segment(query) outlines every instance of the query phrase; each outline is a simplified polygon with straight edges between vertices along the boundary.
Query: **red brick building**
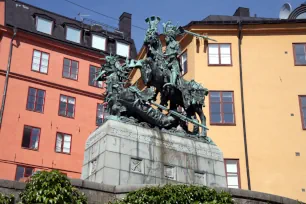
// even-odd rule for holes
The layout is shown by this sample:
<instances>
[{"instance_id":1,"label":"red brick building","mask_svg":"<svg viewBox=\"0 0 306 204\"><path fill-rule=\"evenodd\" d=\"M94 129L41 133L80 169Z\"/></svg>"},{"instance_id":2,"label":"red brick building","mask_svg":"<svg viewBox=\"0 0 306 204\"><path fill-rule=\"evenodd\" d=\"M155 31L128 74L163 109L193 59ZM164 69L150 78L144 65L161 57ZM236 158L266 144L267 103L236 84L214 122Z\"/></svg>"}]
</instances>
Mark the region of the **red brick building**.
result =
<instances>
[{"instance_id":1,"label":"red brick building","mask_svg":"<svg viewBox=\"0 0 306 204\"><path fill-rule=\"evenodd\" d=\"M100 59L111 52L120 55L123 61L126 57L133 58L137 55L134 42L131 38L131 14L123 13L120 18L118 29L114 28L91 21L81 22L17 1L9 0L0 0L0 99L1 103L0 116L0 179L18 180L23 177L27 177L37 170L57 169L73 178L80 178L85 142L89 134L99 125L101 118L101 106L103 89L103 84L91 81L95 76L95 72L102 62Z\"/></svg>"}]
</instances>

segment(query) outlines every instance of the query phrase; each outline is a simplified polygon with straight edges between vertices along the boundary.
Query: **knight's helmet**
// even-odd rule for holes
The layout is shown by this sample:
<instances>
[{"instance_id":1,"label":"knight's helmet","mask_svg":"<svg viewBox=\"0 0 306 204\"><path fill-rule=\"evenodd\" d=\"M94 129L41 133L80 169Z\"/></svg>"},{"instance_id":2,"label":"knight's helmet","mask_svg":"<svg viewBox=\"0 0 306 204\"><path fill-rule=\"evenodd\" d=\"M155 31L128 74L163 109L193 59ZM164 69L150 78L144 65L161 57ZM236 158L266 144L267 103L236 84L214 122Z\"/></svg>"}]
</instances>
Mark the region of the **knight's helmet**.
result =
<instances>
[{"instance_id":1,"label":"knight's helmet","mask_svg":"<svg viewBox=\"0 0 306 204\"><path fill-rule=\"evenodd\" d=\"M145 22L149 25L149 29L152 29L157 30L157 26L161 19L159 18L161 17L156 16L152 16L147 18L146 17Z\"/></svg>"}]
</instances>

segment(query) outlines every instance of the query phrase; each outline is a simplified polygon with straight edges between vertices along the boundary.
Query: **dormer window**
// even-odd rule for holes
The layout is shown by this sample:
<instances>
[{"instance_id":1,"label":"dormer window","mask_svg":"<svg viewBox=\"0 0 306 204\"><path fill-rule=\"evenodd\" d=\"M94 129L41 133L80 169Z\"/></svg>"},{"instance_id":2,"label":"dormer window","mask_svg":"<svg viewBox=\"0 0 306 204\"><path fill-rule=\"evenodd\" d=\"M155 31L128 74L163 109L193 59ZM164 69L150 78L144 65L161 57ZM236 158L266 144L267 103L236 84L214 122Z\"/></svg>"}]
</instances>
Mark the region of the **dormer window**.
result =
<instances>
[{"instance_id":1,"label":"dormer window","mask_svg":"<svg viewBox=\"0 0 306 204\"><path fill-rule=\"evenodd\" d=\"M37 16L36 21L36 27L37 31L51 35L52 33L52 29L53 21Z\"/></svg>"},{"instance_id":2,"label":"dormer window","mask_svg":"<svg viewBox=\"0 0 306 204\"><path fill-rule=\"evenodd\" d=\"M124 57L129 57L129 48L130 48L128 44L125 44L120 42L116 42L116 54Z\"/></svg>"},{"instance_id":3,"label":"dormer window","mask_svg":"<svg viewBox=\"0 0 306 204\"><path fill-rule=\"evenodd\" d=\"M68 40L76 43L80 43L81 37L81 30L79 29L67 26L66 31L66 40Z\"/></svg>"},{"instance_id":4,"label":"dormer window","mask_svg":"<svg viewBox=\"0 0 306 204\"><path fill-rule=\"evenodd\" d=\"M92 37L92 47L97 49L105 51L106 45L106 38L98 35L93 34Z\"/></svg>"}]
</instances>

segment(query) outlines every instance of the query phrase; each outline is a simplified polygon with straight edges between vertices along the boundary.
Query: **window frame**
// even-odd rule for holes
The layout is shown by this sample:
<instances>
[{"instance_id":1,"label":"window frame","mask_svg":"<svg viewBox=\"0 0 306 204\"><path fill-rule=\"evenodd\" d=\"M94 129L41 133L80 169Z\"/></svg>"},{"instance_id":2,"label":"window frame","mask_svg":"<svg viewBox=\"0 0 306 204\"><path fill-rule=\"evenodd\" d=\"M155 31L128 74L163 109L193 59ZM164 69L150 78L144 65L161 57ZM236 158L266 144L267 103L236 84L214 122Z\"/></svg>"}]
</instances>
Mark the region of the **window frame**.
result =
<instances>
[{"instance_id":1,"label":"window frame","mask_svg":"<svg viewBox=\"0 0 306 204\"><path fill-rule=\"evenodd\" d=\"M208 43L207 48L207 58L208 66L233 66L232 55L232 44L230 43ZM231 63L229 64L221 64L221 58L220 45L229 45L230 47L230 57ZM218 45L218 57L219 63L217 64L210 64L209 55L209 45Z\"/></svg>"},{"instance_id":2,"label":"window frame","mask_svg":"<svg viewBox=\"0 0 306 204\"><path fill-rule=\"evenodd\" d=\"M26 110L38 113L44 114L44 112L45 108L44 110L46 99L45 101L46 95L46 90L40 89L30 86L28 87L28 91L26 103ZM36 95L34 105L34 110L36 106L36 101L38 97L37 91L38 93L39 89L40 91L44 91L43 107L43 108L42 112L37 111L28 109L28 103L30 90L31 88L34 89L36 89Z\"/></svg>"},{"instance_id":3,"label":"window frame","mask_svg":"<svg viewBox=\"0 0 306 204\"><path fill-rule=\"evenodd\" d=\"M56 132L55 142L55 146L54 149L55 153L64 154L71 155L72 143L72 134L65 133L61 132ZM64 142L64 136L63 139L61 148L61 152L57 152L56 150L57 138L58 133L59 134L63 135L61 136L68 135L69 135L71 139L70 144L70 151L69 153L63 152Z\"/></svg>"},{"instance_id":4,"label":"window frame","mask_svg":"<svg viewBox=\"0 0 306 204\"><path fill-rule=\"evenodd\" d=\"M98 50L105 51L106 51L107 47L107 37L93 33L91 35L91 47ZM105 40L105 44L104 49L100 49L95 47L93 47L93 37L96 36L106 39Z\"/></svg>"},{"instance_id":5,"label":"window frame","mask_svg":"<svg viewBox=\"0 0 306 204\"><path fill-rule=\"evenodd\" d=\"M130 44L124 42L118 41L116 41L116 55L120 56L124 58L127 58L125 57L130 58L131 54ZM128 56L124 56L120 55L117 53L118 49L117 50L118 44L119 43L124 44L128 46Z\"/></svg>"},{"instance_id":6,"label":"window frame","mask_svg":"<svg viewBox=\"0 0 306 204\"><path fill-rule=\"evenodd\" d=\"M236 119L235 108L235 104L234 91L230 90L221 90L223 91L217 90L212 90L210 91L209 92L209 111L210 121L210 125L219 126L236 126ZM232 102L224 102L227 103L232 103L233 105L233 116L234 122L232 123L223 123L224 119L223 104L221 92L222 93L224 92L231 92L232 94ZM212 118L211 103L218 103L216 102L211 102L211 97L210 93L212 92L220 92L220 111L222 119L222 123L220 123L212 122Z\"/></svg>"},{"instance_id":7,"label":"window frame","mask_svg":"<svg viewBox=\"0 0 306 204\"><path fill-rule=\"evenodd\" d=\"M23 167L24 168L23 177L20 178L27 178L31 176L32 174L33 176L34 171L35 173L35 168L31 166L29 166L16 165L15 176L15 177L14 181L18 181L16 180L17 174L17 172L18 166L21 167ZM26 177L24 177L25 173L25 168L31 168L32 169L32 173L30 176Z\"/></svg>"},{"instance_id":8,"label":"window frame","mask_svg":"<svg viewBox=\"0 0 306 204\"><path fill-rule=\"evenodd\" d=\"M79 61L75 60L73 60L69 58L64 57L63 60L63 65L62 74L62 78L69 79L74 81L78 81L79 69ZM72 61L77 62L78 68L77 67L77 72L76 79L72 78L71 78L72 62L74 62ZM68 77L64 76L65 61L66 60L64 59L69 60L69 71L70 77Z\"/></svg>"},{"instance_id":9,"label":"window frame","mask_svg":"<svg viewBox=\"0 0 306 204\"><path fill-rule=\"evenodd\" d=\"M27 125L25 124L23 128L22 135L21 144L21 148L26 150L39 151L40 142L41 136L41 128L29 125ZM32 128L39 129L39 133L38 144L37 149L33 149L28 147L24 147L22 146L23 142L24 135L24 131L26 127L30 127L31 129L30 143L31 145L32 139L32 130L33 132Z\"/></svg>"},{"instance_id":10,"label":"window frame","mask_svg":"<svg viewBox=\"0 0 306 204\"><path fill-rule=\"evenodd\" d=\"M42 74L48 75L49 67L50 58L50 53L38 50L39 49L33 49L32 56L31 71ZM34 55L35 51L40 52L41 54L39 66L39 71L33 70ZM48 56L48 61L47 72L46 73L42 72L41 71L42 53L43 54L47 54L49 57Z\"/></svg>"},{"instance_id":11,"label":"window frame","mask_svg":"<svg viewBox=\"0 0 306 204\"><path fill-rule=\"evenodd\" d=\"M295 45L302 45L300 44L304 45L305 49L305 58L306 56L306 42L300 42L298 43L292 43L293 51L294 65L295 66L306 66L306 62L305 64L297 64L296 61L296 54Z\"/></svg>"},{"instance_id":12,"label":"window frame","mask_svg":"<svg viewBox=\"0 0 306 204\"><path fill-rule=\"evenodd\" d=\"M105 82L102 82L101 87L93 85L90 84L91 71L90 73L91 66L92 67L96 67L94 68L98 69L100 68L95 66L91 64L89 65L89 69L88 84L89 86L101 89L103 89L104 83ZM97 82L96 82L97 84L99 83ZM96 78L96 75L95 76Z\"/></svg>"},{"instance_id":13,"label":"window frame","mask_svg":"<svg viewBox=\"0 0 306 204\"><path fill-rule=\"evenodd\" d=\"M42 16L36 16L36 26L35 24L36 30L37 32L49 35L52 35L53 33L54 21L46 18L40 17ZM48 33L43 32L38 30L37 28L38 26L38 18L40 18L44 20L51 21L51 30L50 34Z\"/></svg>"},{"instance_id":14,"label":"window frame","mask_svg":"<svg viewBox=\"0 0 306 204\"><path fill-rule=\"evenodd\" d=\"M236 161L237 163L237 169L238 185L238 189L241 189L241 180L240 167L240 163L239 159L233 158L224 158L225 173L226 179L227 189L228 187L227 173L228 174L227 172L226 161Z\"/></svg>"},{"instance_id":15,"label":"window frame","mask_svg":"<svg viewBox=\"0 0 306 204\"><path fill-rule=\"evenodd\" d=\"M183 51L179 57L180 63L180 65L183 70L183 71L180 72L180 74L182 77L188 73L188 56L187 49L184 51ZM183 65L182 58L184 54L186 54L186 58L187 66L186 72L183 74L182 74L184 70L183 67Z\"/></svg>"},{"instance_id":16,"label":"window frame","mask_svg":"<svg viewBox=\"0 0 306 204\"><path fill-rule=\"evenodd\" d=\"M306 99L306 95L299 95L298 97L299 103L300 113L301 119L302 129L305 130L306 130L306 124L304 123L303 112L302 100L301 100L304 96ZM306 109L306 106L305 107Z\"/></svg>"},{"instance_id":17,"label":"window frame","mask_svg":"<svg viewBox=\"0 0 306 204\"><path fill-rule=\"evenodd\" d=\"M65 117L66 118L75 119L76 111L76 97L68 96L69 95L60 94L59 100L58 115L59 116ZM60 112L60 108L61 96L63 96L67 97L67 103L65 104L68 104L68 98L74 98L74 103L75 101L74 106L74 108L73 117L71 117L67 116L67 109L68 105L66 105L66 115L61 115Z\"/></svg>"},{"instance_id":18,"label":"window frame","mask_svg":"<svg viewBox=\"0 0 306 204\"><path fill-rule=\"evenodd\" d=\"M65 27L65 40L66 40L70 42L78 44L82 44L82 29L75 26L67 25ZM79 42L72 41L68 39L67 40L68 29L70 28L75 29L80 31L80 35Z\"/></svg>"}]
</instances>

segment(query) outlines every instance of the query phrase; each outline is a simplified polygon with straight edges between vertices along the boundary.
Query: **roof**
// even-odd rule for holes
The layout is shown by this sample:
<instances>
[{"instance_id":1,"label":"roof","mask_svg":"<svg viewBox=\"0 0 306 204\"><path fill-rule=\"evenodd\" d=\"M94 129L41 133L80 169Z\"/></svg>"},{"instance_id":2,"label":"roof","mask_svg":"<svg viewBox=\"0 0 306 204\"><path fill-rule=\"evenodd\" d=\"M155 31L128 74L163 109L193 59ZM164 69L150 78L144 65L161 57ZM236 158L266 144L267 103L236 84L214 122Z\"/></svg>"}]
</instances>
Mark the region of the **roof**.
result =
<instances>
[{"instance_id":1,"label":"roof","mask_svg":"<svg viewBox=\"0 0 306 204\"><path fill-rule=\"evenodd\" d=\"M271 18L255 17L251 17L239 16L235 16L219 15L209 15L209 16L203 19L202 21L239 21L240 20L245 21L255 21L272 20L276 20L275 18Z\"/></svg>"}]
</instances>

